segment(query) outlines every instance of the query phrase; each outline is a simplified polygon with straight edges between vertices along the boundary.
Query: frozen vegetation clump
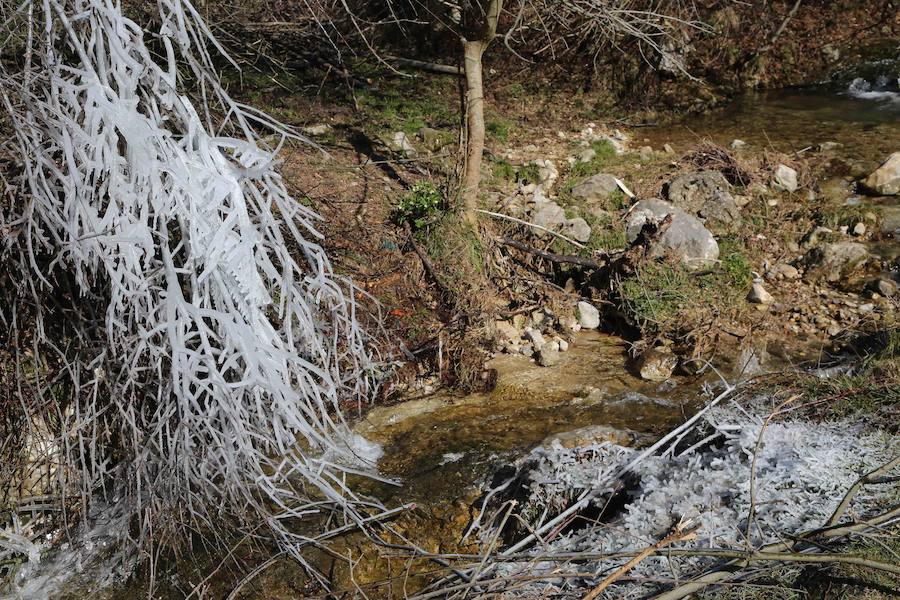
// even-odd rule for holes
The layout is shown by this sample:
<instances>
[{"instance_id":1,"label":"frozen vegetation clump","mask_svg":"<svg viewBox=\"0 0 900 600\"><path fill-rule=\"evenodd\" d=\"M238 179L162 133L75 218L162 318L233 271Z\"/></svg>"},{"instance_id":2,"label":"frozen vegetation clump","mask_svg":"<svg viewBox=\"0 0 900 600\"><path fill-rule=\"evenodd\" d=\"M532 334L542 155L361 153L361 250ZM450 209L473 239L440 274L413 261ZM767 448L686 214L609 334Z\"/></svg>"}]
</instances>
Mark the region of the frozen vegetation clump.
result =
<instances>
[{"instance_id":1,"label":"frozen vegetation clump","mask_svg":"<svg viewBox=\"0 0 900 600\"><path fill-rule=\"evenodd\" d=\"M640 451L607 442L571 449L558 445L537 449L519 461L521 487L513 494L522 503L521 514L529 524L526 529L531 532L588 492L600 491L592 501L595 510L604 511L598 523L572 527L550 541L533 547L534 561L500 563L498 575L545 574L564 593L595 584L628 560L589 560L589 564L579 563L578 572L595 572L596 579L551 578L560 563L540 560L540 556L586 553L638 552L665 537L682 518L701 524L694 540L677 543L674 548L732 549L755 548L825 524L849 488L863 474L887 462L900 448L896 440L874 433L864 433L845 423L819 424L784 419L767 423L765 417L734 408L710 410L692 436L703 443L648 456L635 465L621 488L613 489L610 478L638 455ZM713 562L711 558L648 556L628 576L652 578L685 579ZM888 498L891 486L864 488L849 507L852 514L866 514ZM620 584L611 588L611 597L639 597L651 591L650 584ZM752 504L753 519L748 527Z\"/></svg>"},{"instance_id":2,"label":"frozen vegetation clump","mask_svg":"<svg viewBox=\"0 0 900 600\"><path fill-rule=\"evenodd\" d=\"M342 519L361 521L357 500L345 485L347 472L373 474L373 463L353 450L375 457L377 450L350 438L339 403L371 396L375 364L359 320L356 288L333 272L316 227L320 216L291 197L279 173L275 147L263 143L262 131L278 146L292 133L262 114L231 99L217 79L210 52L222 52L189 0L158 0L152 31L129 19L115 0L48 0L44 2L0 2L0 19L13 34L3 43L20 43L23 59L16 70L0 65L0 96L3 126L13 130L15 193L4 196L0 218L0 260L14 288L1 311L2 322L28 350L18 383L30 391L5 419L26 432L49 422L55 434L55 464L42 492L61 493L89 507L98 495L117 496L154 540L179 538L180 527L209 526L219 532L230 514L255 528L262 522L292 551L310 540L293 536L285 522L319 512L330 502ZM0 551L34 553L32 530L16 520L0 523ZM62 342L49 321L61 309L66 333ZM61 377L48 383L41 378L52 366ZM27 306L34 319L17 322Z\"/></svg>"}]
</instances>

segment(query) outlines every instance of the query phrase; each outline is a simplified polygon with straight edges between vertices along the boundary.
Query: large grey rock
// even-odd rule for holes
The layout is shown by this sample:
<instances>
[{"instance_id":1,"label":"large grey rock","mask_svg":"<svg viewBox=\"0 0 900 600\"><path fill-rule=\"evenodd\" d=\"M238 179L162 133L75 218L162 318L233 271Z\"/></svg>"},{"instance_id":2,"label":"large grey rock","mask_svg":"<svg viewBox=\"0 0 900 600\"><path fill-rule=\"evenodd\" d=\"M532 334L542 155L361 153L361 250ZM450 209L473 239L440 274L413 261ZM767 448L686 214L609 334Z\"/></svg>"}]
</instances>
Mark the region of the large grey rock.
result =
<instances>
[{"instance_id":1,"label":"large grey rock","mask_svg":"<svg viewBox=\"0 0 900 600\"><path fill-rule=\"evenodd\" d=\"M868 260L870 255L865 245L854 242L824 243L807 252L806 260L808 267L806 271L806 277L813 280L818 279L824 279L830 282L836 282L845 278L864 265Z\"/></svg>"},{"instance_id":2,"label":"large grey rock","mask_svg":"<svg viewBox=\"0 0 900 600\"><path fill-rule=\"evenodd\" d=\"M546 192L550 191L558 178L559 173L554 163L548 159L539 159L531 162L531 164L538 167L538 179L537 186Z\"/></svg>"},{"instance_id":3,"label":"large grey rock","mask_svg":"<svg viewBox=\"0 0 900 600\"><path fill-rule=\"evenodd\" d=\"M599 327L600 321L600 314L598 309L588 302L582 301L577 303L578 320L582 329L595 329Z\"/></svg>"},{"instance_id":4,"label":"large grey rock","mask_svg":"<svg viewBox=\"0 0 900 600\"><path fill-rule=\"evenodd\" d=\"M531 220L533 224L543 227L547 229L554 230L566 221L565 210L554 202L542 202L535 204L534 213ZM540 235L542 232L536 232Z\"/></svg>"},{"instance_id":5,"label":"large grey rock","mask_svg":"<svg viewBox=\"0 0 900 600\"><path fill-rule=\"evenodd\" d=\"M588 203L599 202L605 200L620 189L613 174L600 173L584 179L573 187L571 193L573 197L583 200Z\"/></svg>"},{"instance_id":6,"label":"large grey rock","mask_svg":"<svg viewBox=\"0 0 900 600\"><path fill-rule=\"evenodd\" d=\"M676 206L687 212L703 219L707 227L713 230L727 230L734 224L740 221L740 211L735 199L730 192L731 186L721 173L714 171L703 171L683 175L672 181L668 188L668 199Z\"/></svg>"},{"instance_id":7,"label":"large grey rock","mask_svg":"<svg viewBox=\"0 0 900 600\"><path fill-rule=\"evenodd\" d=\"M673 219L671 224L650 250L650 255L656 257L670 255L676 258L692 269L698 269L715 263L719 255L719 247L713 236L698 219L668 202L656 199L641 200L634 206L626 226L626 238L629 243L634 243L646 223L651 222L661 222L666 216L671 214Z\"/></svg>"},{"instance_id":8,"label":"large grey rock","mask_svg":"<svg viewBox=\"0 0 900 600\"><path fill-rule=\"evenodd\" d=\"M579 217L567 220L563 228L563 233L579 242L585 243L589 241L591 234L591 228L583 218Z\"/></svg>"},{"instance_id":9,"label":"large grey rock","mask_svg":"<svg viewBox=\"0 0 900 600\"><path fill-rule=\"evenodd\" d=\"M900 152L895 152L889 156L885 162L862 182L864 188L873 193L881 195L896 195L900 194Z\"/></svg>"}]
</instances>

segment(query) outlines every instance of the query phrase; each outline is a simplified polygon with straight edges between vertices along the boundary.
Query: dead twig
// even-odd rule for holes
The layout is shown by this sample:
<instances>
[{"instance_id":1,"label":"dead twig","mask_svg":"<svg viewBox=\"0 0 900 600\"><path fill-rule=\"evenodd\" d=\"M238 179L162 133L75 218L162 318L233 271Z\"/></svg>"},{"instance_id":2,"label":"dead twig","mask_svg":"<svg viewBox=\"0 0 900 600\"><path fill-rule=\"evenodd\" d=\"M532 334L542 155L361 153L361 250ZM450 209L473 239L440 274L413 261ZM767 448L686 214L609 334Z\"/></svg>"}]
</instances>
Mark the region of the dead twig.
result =
<instances>
[{"instance_id":1,"label":"dead twig","mask_svg":"<svg viewBox=\"0 0 900 600\"><path fill-rule=\"evenodd\" d=\"M605 579L584 596L583 600L595 600L604 590L631 570L647 557L657 552L662 548L676 542L689 540L696 537L696 530L700 527L700 523L694 523L689 519L680 521L669 534L658 542L650 546L632 558L612 574Z\"/></svg>"}]
</instances>

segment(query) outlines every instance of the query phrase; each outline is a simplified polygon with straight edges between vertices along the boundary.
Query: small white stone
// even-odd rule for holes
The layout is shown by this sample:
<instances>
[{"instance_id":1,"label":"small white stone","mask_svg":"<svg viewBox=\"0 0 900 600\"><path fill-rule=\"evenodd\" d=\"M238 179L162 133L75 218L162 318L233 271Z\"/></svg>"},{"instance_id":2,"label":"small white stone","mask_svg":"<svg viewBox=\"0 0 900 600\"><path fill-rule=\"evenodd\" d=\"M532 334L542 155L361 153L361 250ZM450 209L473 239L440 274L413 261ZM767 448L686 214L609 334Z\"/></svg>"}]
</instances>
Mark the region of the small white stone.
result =
<instances>
[{"instance_id":1,"label":"small white stone","mask_svg":"<svg viewBox=\"0 0 900 600\"><path fill-rule=\"evenodd\" d=\"M577 308L579 323L583 329L595 329L599 327L600 321L600 317L598 309L588 302L582 301L577 303Z\"/></svg>"},{"instance_id":2,"label":"small white stone","mask_svg":"<svg viewBox=\"0 0 900 600\"><path fill-rule=\"evenodd\" d=\"M765 305L773 303L774 299L760 282L754 282L750 292L748 294L747 299L752 303Z\"/></svg>"}]
</instances>

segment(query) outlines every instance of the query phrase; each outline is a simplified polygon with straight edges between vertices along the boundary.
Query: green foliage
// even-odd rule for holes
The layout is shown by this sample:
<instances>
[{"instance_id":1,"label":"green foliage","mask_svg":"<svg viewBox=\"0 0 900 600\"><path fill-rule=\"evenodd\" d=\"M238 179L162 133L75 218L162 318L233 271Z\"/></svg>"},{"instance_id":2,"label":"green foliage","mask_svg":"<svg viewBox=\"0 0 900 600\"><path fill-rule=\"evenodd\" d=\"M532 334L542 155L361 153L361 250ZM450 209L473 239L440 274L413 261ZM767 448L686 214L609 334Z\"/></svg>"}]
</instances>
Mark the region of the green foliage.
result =
<instances>
[{"instance_id":1,"label":"green foliage","mask_svg":"<svg viewBox=\"0 0 900 600\"><path fill-rule=\"evenodd\" d=\"M841 206L836 208L821 210L817 216L816 220L819 225L835 230L843 226L850 228L863 221L865 212L867 212L866 206L861 205L854 206Z\"/></svg>"},{"instance_id":2,"label":"green foliage","mask_svg":"<svg viewBox=\"0 0 900 600\"><path fill-rule=\"evenodd\" d=\"M512 164L505 160L501 159L493 161L492 166L492 174L497 179L511 182L536 183L539 181L539 167L534 164L529 164L517 166Z\"/></svg>"},{"instance_id":3,"label":"green foliage","mask_svg":"<svg viewBox=\"0 0 900 600\"><path fill-rule=\"evenodd\" d=\"M682 266L658 262L650 262L641 267L634 275L620 282L618 287L622 306L628 316L644 331L650 333L658 333L671 327L684 307L697 300L690 276Z\"/></svg>"},{"instance_id":4,"label":"green foliage","mask_svg":"<svg viewBox=\"0 0 900 600\"><path fill-rule=\"evenodd\" d=\"M416 88L410 88L410 84L401 81L386 87L384 92L363 91L358 94L357 100L366 117L367 122L384 131L402 131L408 135L413 135L425 126L437 127L454 125L456 121L455 111L452 104L448 101L449 95L440 95L440 89L428 88L427 92Z\"/></svg>"},{"instance_id":5,"label":"green foliage","mask_svg":"<svg viewBox=\"0 0 900 600\"><path fill-rule=\"evenodd\" d=\"M414 184L410 192L400 199L395 211L397 220L401 222L409 222L414 230L422 229L434 216L440 208L444 197L432 182L426 181L421 181Z\"/></svg>"},{"instance_id":6,"label":"green foliage","mask_svg":"<svg viewBox=\"0 0 900 600\"><path fill-rule=\"evenodd\" d=\"M500 118L492 118L486 122L485 127L486 133L493 139L499 142L505 142L509 139L509 135L512 124L510 121Z\"/></svg>"},{"instance_id":7,"label":"green foliage","mask_svg":"<svg viewBox=\"0 0 900 600\"><path fill-rule=\"evenodd\" d=\"M574 178L584 177L598 173L604 167L609 165L617 155L615 147L609 140L600 140L592 143L590 147L594 150L595 155L591 160L586 162L578 161L573 164L570 171L570 176Z\"/></svg>"}]
</instances>

